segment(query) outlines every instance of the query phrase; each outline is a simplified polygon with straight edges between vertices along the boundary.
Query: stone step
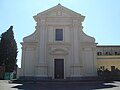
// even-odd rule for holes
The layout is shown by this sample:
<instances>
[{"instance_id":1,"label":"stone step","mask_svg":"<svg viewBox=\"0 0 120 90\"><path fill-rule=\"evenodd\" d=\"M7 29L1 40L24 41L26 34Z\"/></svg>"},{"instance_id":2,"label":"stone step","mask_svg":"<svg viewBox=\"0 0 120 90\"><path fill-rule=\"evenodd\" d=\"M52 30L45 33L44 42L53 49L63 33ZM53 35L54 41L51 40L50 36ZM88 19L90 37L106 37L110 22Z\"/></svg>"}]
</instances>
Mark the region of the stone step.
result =
<instances>
[{"instance_id":1,"label":"stone step","mask_svg":"<svg viewBox=\"0 0 120 90\"><path fill-rule=\"evenodd\" d=\"M10 82L14 83L19 82L25 82L23 83L28 82L34 83L43 82L93 82L100 81L104 81L104 79L103 78L95 77L83 77L78 79L76 78L75 80L75 78L61 79L44 79L42 80L33 78L29 79L21 79L11 80Z\"/></svg>"}]
</instances>

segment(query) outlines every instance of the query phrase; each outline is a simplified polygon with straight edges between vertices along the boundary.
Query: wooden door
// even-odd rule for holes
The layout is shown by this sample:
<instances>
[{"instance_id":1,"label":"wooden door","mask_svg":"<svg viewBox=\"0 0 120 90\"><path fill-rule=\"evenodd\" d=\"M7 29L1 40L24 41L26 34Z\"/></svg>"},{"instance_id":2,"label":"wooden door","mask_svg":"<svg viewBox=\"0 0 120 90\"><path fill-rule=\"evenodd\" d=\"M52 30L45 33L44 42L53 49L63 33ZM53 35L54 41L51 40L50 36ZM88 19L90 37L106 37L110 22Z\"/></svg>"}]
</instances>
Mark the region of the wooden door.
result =
<instances>
[{"instance_id":1,"label":"wooden door","mask_svg":"<svg viewBox=\"0 0 120 90\"><path fill-rule=\"evenodd\" d=\"M64 59L55 59L54 62L54 78L57 79L64 79Z\"/></svg>"}]
</instances>

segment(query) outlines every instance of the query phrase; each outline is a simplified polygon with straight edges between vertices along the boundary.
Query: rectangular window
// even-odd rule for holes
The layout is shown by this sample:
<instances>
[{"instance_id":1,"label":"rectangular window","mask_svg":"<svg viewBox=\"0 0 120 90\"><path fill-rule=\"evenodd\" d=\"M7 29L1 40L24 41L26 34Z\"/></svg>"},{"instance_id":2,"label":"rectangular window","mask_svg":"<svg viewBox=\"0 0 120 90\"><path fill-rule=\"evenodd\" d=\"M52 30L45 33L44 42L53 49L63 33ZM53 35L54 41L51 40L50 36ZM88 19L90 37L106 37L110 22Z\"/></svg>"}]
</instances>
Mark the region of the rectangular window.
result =
<instances>
[{"instance_id":1,"label":"rectangular window","mask_svg":"<svg viewBox=\"0 0 120 90\"><path fill-rule=\"evenodd\" d=\"M63 41L63 29L56 29L55 32L55 40L58 41Z\"/></svg>"},{"instance_id":2,"label":"rectangular window","mask_svg":"<svg viewBox=\"0 0 120 90\"><path fill-rule=\"evenodd\" d=\"M115 70L115 66L111 66L111 71L114 71Z\"/></svg>"},{"instance_id":3,"label":"rectangular window","mask_svg":"<svg viewBox=\"0 0 120 90\"><path fill-rule=\"evenodd\" d=\"M105 66L100 66L101 71L102 70L105 70Z\"/></svg>"}]
</instances>

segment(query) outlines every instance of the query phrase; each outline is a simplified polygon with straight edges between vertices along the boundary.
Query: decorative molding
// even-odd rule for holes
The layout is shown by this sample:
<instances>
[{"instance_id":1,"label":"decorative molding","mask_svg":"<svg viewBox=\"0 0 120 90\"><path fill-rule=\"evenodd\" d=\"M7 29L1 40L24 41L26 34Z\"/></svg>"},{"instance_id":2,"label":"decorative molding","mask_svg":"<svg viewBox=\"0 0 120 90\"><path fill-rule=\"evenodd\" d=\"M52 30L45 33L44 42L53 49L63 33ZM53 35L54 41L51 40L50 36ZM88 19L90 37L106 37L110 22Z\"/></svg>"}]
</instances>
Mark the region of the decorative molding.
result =
<instances>
[{"instance_id":1,"label":"decorative molding","mask_svg":"<svg viewBox=\"0 0 120 90\"><path fill-rule=\"evenodd\" d=\"M24 47L30 47L28 46L36 47L38 43L39 42L23 42L20 44Z\"/></svg>"},{"instance_id":2,"label":"decorative molding","mask_svg":"<svg viewBox=\"0 0 120 90\"><path fill-rule=\"evenodd\" d=\"M71 75L71 77L77 77L75 78L79 77L82 77L84 75L80 74L82 75Z\"/></svg>"},{"instance_id":3,"label":"decorative molding","mask_svg":"<svg viewBox=\"0 0 120 90\"><path fill-rule=\"evenodd\" d=\"M60 47L62 48L51 48L50 53L50 54L57 55L67 55L69 53L67 48Z\"/></svg>"},{"instance_id":4,"label":"decorative molding","mask_svg":"<svg viewBox=\"0 0 120 90\"><path fill-rule=\"evenodd\" d=\"M44 63L41 63L35 66L39 68L40 67L48 67L48 65Z\"/></svg>"},{"instance_id":5,"label":"decorative molding","mask_svg":"<svg viewBox=\"0 0 120 90\"><path fill-rule=\"evenodd\" d=\"M80 42L80 45L86 47L87 46L92 47L90 46L95 47L96 47L96 43L92 42Z\"/></svg>"},{"instance_id":6,"label":"decorative molding","mask_svg":"<svg viewBox=\"0 0 120 90\"><path fill-rule=\"evenodd\" d=\"M37 14L37 15L34 16L33 17L35 21L38 22L40 18L44 18L45 17L46 18L46 17L52 17L52 14L54 17L64 17L64 15L65 15L66 18L66 15L67 15L67 17L71 18L71 17L79 18L83 23L85 16L83 16L80 14L76 12L73 11L61 5L57 5L49 9ZM56 14L53 14L53 13L56 13ZM65 14L62 14L65 13ZM60 11L58 12L58 11ZM56 15L57 14L57 15Z\"/></svg>"},{"instance_id":7,"label":"decorative molding","mask_svg":"<svg viewBox=\"0 0 120 90\"><path fill-rule=\"evenodd\" d=\"M51 43L48 43L48 45L65 45L70 46L71 44L72 43L60 42L55 42Z\"/></svg>"},{"instance_id":8,"label":"decorative molding","mask_svg":"<svg viewBox=\"0 0 120 90\"><path fill-rule=\"evenodd\" d=\"M81 65L72 65L69 67L74 67L72 68L77 67L83 68L83 66Z\"/></svg>"},{"instance_id":9,"label":"decorative molding","mask_svg":"<svg viewBox=\"0 0 120 90\"><path fill-rule=\"evenodd\" d=\"M120 55L104 55L100 56L97 56L98 61L99 60L104 59L108 60L106 59L116 59L120 60Z\"/></svg>"},{"instance_id":10,"label":"decorative molding","mask_svg":"<svg viewBox=\"0 0 120 90\"><path fill-rule=\"evenodd\" d=\"M35 77L42 77L40 78L48 77L48 75L35 75Z\"/></svg>"}]
</instances>

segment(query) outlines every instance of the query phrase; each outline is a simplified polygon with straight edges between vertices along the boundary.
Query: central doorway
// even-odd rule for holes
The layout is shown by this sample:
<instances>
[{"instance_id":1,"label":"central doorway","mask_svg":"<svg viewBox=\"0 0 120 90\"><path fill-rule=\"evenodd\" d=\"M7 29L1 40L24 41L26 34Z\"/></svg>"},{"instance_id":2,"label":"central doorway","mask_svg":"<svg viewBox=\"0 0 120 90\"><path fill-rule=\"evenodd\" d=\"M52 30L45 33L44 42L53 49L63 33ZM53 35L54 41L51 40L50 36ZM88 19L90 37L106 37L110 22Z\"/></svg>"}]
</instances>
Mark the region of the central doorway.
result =
<instances>
[{"instance_id":1,"label":"central doorway","mask_svg":"<svg viewBox=\"0 0 120 90\"><path fill-rule=\"evenodd\" d=\"M54 59L54 79L64 79L64 59Z\"/></svg>"}]
</instances>

